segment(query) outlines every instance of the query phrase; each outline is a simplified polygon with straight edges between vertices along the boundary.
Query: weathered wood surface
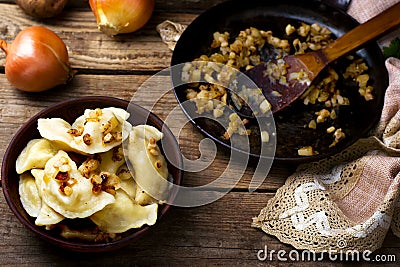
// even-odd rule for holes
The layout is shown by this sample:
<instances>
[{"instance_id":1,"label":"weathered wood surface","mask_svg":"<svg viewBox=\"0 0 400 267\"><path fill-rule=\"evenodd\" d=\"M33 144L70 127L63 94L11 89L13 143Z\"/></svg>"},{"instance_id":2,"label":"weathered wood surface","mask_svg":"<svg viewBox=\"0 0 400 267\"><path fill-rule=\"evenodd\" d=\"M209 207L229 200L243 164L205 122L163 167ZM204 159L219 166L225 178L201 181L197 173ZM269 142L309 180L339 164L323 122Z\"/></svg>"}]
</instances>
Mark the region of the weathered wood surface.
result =
<instances>
[{"instance_id":1,"label":"weathered wood surface","mask_svg":"<svg viewBox=\"0 0 400 267\"><path fill-rule=\"evenodd\" d=\"M155 0L156 5L156 9L161 10L183 10L186 12L197 12L195 13L201 12L214 5L222 2L226 0L172 0L168 1L162 0ZM66 9L73 8L89 8L88 0L69 0L67 4ZM0 0L0 3L5 3L14 4L16 0Z\"/></svg>"},{"instance_id":2,"label":"weathered wood surface","mask_svg":"<svg viewBox=\"0 0 400 267\"><path fill-rule=\"evenodd\" d=\"M156 25L169 18L176 18L175 21L186 24L190 23L195 17L193 14L157 12L143 29L133 34L122 36L110 37L99 33L93 13L89 9L79 10L68 10L60 15L57 19L53 19L44 21L35 21L26 15L15 5L1 4L0 9L5 14L10 14L0 20L0 37L8 41L12 41L15 36L21 29L34 25L42 25L50 27L63 39L69 51L71 66L85 72L89 72L94 69L97 70L113 70L121 72L148 71L155 71L168 67L170 63L171 52L166 45L162 43L155 29ZM4 65L4 54L2 53L0 60L0 64Z\"/></svg>"},{"instance_id":3,"label":"weathered wood surface","mask_svg":"<svg viewBox=\"0 0 400 267\"><path fill-rule=\"evenodd\" d=\"M12 214L5 201L2 192L0 196L0 266L56 266L89 265L103 266L118 265L147 266L165 265L174 266L200 266L211 265L234 266L279 266L285 264L297 264L293 262L280 262L275 258L273 262L262 262L257 260L257 251L268 245L268 250L284 250L289 252L293 247L280 243L277 239L258 230L250 227L252 217L256 216L260 210L293 171L293 167L274 165L260 188L256 192L248 193L248 186L254 172L254 166L249 166L232 192L216 202L202 207L188 209L175 208L141 240L116 252L97 255L89 255L66 252L50 246L38 238L22 226ZM134 101L144 106L148 106L154 103L153 94L146 94L142 97L135 98L136 92L141 92L141 84L159 71L169 66L172 53L161 41L155 29L157 24L167 19L188 25L201 12L223 0L156 0L156 9L149 23L142 29L135 33L111 38L99 32L86 0L70 1L63 13L55 19L43 20L35 20L24 14L12 0L0 0L0 38L12 41L19 30L31 25L44 25L55 31L67 44L70 54L71 66L79 71L70 84L39 94L24 93L14 89L7 81L4 72L4 68L0 67L0 161L13 135L24 122L37 112L54 103L75 97L98 95L111 96ZM179 143L185 156L193 160L200 156L199 143L204 137L188 122L184 125L168 125L174 130L180 130ZM196 186L208 183L216 179L226 167L229 159L221 150L208 169L198 173L185 173L184 185ZM164 119L177 104L171 91L158 100L152 111ZM400 259L400 241L389 232L382 248L376 254L392 254L397 256L397 266ZM321 262L300 262L299 264L308 266L321 265L328 266L345 265L349 263L327 261ZM0 66L4 65L5 59L4 53L0 53ZM375 262L362 262L362 264L374 266ZM221 189L227 186L222 182L217 185Z\"/></svg>"},{"instance_id":4,"label":"weathered wood surface","mask_svg":"<svg viewBox=\"0 0 400 267\"><path fill-rule=\"evenodd\" d=\"M0 234L0 260L1 266L13 265L18 266L115 266L254 266L276 266L298 264L302 266L344 266L350 264L343 262L331 262L327 256L323 262L304 261L300 262L279 262L275 253L272 261L258 261L257 252L267 247L268 251L275 250L285 250L287 254L294 248L283 244L273 237L265 235L262 231L250 227L252 217L256 216L265 203L273 194L235 192L227 195L215 203L205 206L191 209L175 208L142 239L135 243L115 252L91 255L67 252L50 246L22 227L10 213L1 194L0 199L0 211L1 215ZM398 240L390 233L384 243L384 247L376 253L384 255L398 255ZM377 263L364 263L362 264L373 266ZM392 263L385 266L399 266Z\"/></svg>"},{"instance_id":5,"label":"weathered wood surface","mask_svg":"<svg viewBox=\"0 0 400 267\"><path fill-rule=\"evenodd\" d=\"M156 1L156 7L153 16L144 28L132 34L122 36L110 37L99 33L94 16L90 9L87 1L70 1L68 7L56 18L43 20L33 19L25 14L13 1L1 0L0 5L1 14L8 14L0 19L0 38L11 41L20 30L26 27L34 25L42 25L50 27L64 40L69 51L71 64L74 68L86 72L102 70L111 70L120 72L155 71L168 67L170 63L171 51L161 42L155 28L160 23L167 19L173 19L177 23L188 24L202 11L222 1L214 0L201 1L197 0L173 1ZM3 66L5 58L3 52L0 56L0 65Z\"/></svg>"}]
</instances>

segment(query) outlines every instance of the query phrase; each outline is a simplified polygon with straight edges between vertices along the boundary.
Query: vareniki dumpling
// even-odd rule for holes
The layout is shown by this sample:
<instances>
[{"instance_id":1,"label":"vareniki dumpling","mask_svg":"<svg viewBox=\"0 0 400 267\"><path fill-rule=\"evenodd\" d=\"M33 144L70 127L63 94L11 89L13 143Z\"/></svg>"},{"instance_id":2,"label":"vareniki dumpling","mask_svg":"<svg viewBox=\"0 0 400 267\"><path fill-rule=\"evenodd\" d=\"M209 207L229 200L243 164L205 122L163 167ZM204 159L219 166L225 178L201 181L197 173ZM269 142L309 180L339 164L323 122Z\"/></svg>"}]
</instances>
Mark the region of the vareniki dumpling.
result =
<instances>
[{"instance_id":1,"label":"vareniki dumpling","mask_svg":"<svg viewBox=\"0 0 400 267\"><path fill-rule=\"evenodd\" d=\"M147 125L139 125L134 127L133 127L129 137L129 141L126 148L129 161L133 167L134 175L137 185L137 189L135 199L139 204L144 205L152 203L155 199L161 202L166 200L169 184L167 180L168 174L167 163L156 142L162 139L163 134L154 127Z\"/></svg>"},{"instance_id":2,"label":"vareniki dumpling","mask_svg":"<svg viewBox=\"0 0 400 267\"><path fill-rule=\"evenodd\" d=\"M90 110L90 109L85 110L84 114L78 118L72 125L60 118L38 119L38 129L42 137L60 143L65 150L70 150L86 154L92 154L105 152L121 144L124 139L127 138L129 132L132 127L130 123L126 121L129 117L129 113L122 109L110 107L108 108Z\"/></svg>"},{"instance_id":3,"label":"vareniki dumpling","mask_svg":"<svg viewBox=\"0 0 400 267\"><path fill-rule=\"evenodd\" d=\"M29 172L27 172L20 175L19 186L19 190L20 198L22 205L28 214L32 217L36 217L39 215L42 205L41 197L39 195L38 189L36 184L35 179Z\"/></svg>"},{"instance_id":4,"label":"vareniki dumpling","mask_svg":"<svg viewBox=\"0 0 400 267\"><path fill-rule=\"evenodd\" d=\"M109 151L99 154L99 169L104 172L115 173L117 173L118 169L125 163L125 158L123 152L122 146L118 146L116 147L115 147Z\"/></svg>"},{"instance_id":5,"label":"vareniki dumpling","mask_svg":"<svg viewBox=\"0 0 400 267\"><path fill-rule=\"evenodd\" d=\"M94 192L93 187L92 180L86 178L79 172L75 163L71 159L66 152L60 150L56 155L47 162L44 171L44 177L40 187L40 193L42 196L42 200L54 210L67 218L85 218L102 209L107 205L114 202L115 200L114 196L104 191Z\"/></svg>"},{"instance_id":6,"label":"vareniki dumpling","mask_svg":"<svg viewBox=\"0 0 400 267\"><path fill-rule=\"evenodd\" d=\"M149 225L154 225L157 219L158 204L156 203L144 206L134 203L128 195L121 189L116 191L116 200L114 203L107 206L100 211L92 215L90 218L102 231L109 233L121 233L133 228L139 228L146 224Z\"/></svg>"},{"instance_id":7,"label":"vareniki dumpling","mask_svg":"<svg viewBox=\"0 0 400 267\"><path fill-rule=\"evenodd\" d=\"M16 160L16 173L20 174L28 170L35 168L43 168L48 160L56 154L58 150L55 147L49 140L43 138L39 139L34 139L28 142L27 146L23 150Z\"/></svg>"},{"instance_id":8,"label":"vareniki dumpling","mask_svg":"<svg viewBox=\"0 0 400 267\"><path fill-rule=\"evenodd\" d=\"M21 202L24 208L30 216L36 218L35 224L39 226L50 226L58 223L64 219L65 217L59 214L42 201L39 189L40 185L43 180L44 172L42 169L32 169L31 173L27 172L20 175L19 190Z\"/></svg>"},{"instance_id":9,"label":"vareniki dumpling","mask_svg":"<svg viewBox=\"0 0 400 267\"><path fill-rule=\"evenodd\" d=\"M125 191L126 194L133 199L135 199L137 188L137 186L132 174L126 164L124 164L118 169L117 174L120 179L121 190Z\"/></svg>"}]
</instances>

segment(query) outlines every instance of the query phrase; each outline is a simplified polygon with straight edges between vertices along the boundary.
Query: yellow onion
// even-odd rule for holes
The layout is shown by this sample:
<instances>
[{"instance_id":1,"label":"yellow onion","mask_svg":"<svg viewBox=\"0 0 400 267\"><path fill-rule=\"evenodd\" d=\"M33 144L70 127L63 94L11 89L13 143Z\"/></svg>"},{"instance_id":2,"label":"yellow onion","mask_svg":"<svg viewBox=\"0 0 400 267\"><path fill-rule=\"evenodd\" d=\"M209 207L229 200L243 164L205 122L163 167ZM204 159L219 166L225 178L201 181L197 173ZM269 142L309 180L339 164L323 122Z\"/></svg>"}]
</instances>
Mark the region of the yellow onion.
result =
<instances>
[{"instance_id":1,"label":"yellow onion","mask_svg":"<svg viewBox=\"0 0 400 267\"><path fill-rule=\"evenodd\" d=\"M136 31L144 26L150 18L154 9L154 0L89 0L90 6L96 18L99 29L101 31L108 35L113 36L120 33L130 33Z\"/></svg>"},{"instance_id":2,"label":"yellow onion","mask_svg":"<svg viewBox=\"0 0 400 267\"><path fill-rule=\"evenodd\" d=\"M0 47L6 54L5 73L8 80L14 87L23 91L36 92L43 91L65 83L72 77L74 73L70 67L67 49L63 41L52 31L46 28L39 26L33 26L25 29L18 33L11 45L7 44L4 40L0 40Z\"/></svg>"}]
</instances>

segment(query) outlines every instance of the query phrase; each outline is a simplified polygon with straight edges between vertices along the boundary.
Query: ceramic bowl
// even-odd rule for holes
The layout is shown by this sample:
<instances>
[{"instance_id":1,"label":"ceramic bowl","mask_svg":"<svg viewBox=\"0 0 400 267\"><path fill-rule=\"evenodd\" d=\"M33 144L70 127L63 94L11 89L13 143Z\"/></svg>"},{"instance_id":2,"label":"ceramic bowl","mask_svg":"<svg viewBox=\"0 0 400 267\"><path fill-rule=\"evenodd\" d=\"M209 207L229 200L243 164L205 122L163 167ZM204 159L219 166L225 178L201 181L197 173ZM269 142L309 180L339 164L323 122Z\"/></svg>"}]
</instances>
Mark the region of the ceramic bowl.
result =
<instances>
[{"instance_id":1,"label":"ceramic bowl","mask_svg":"<svg viewBox=\"0 0 400 267\"><path fill-rule=\"evenodd\" d=\"M62 118L71 123L87 109L110 107L114 107L126 109L130 105L128 110L131 114L129 120L132 125L143 124L148 124L154 126L164 133L164 139L160 148L164 154L168 154L167 158L169 171L173 179L175 184L181 184L183 172L180 167L182 162L181 155L177 141L172 133L156 115L139 106L120 99L108 97L94 96L68 100L49 107L41 111L26 122L16 133L12 139L5 153L2 164L1 182L5 198L10 208L17 218L22 224L41 238L50 243L69 250L83 252L103 252L117 249L127 245L132 241L137 239L147 232L152 228L157 227L157 224L167 212L170 208L170 205L165 205L159 206L159 212L157 221L154 226L147 226L137 229L132 229L122 234L119 240L108 242L90 243L77 240L68 240L61 237L57 234L47 230L43 227L36 226L34 222L35 218L30 217L24 209L21 203L19 195L19 176L16 172L15 167L16 160L18 156L29 141L35 138L41 138L37 129L37 122L39 118L48 118L57 117ZM171 198L175 197L176 192L172 192Z\"/></svg>"}]
</instances>

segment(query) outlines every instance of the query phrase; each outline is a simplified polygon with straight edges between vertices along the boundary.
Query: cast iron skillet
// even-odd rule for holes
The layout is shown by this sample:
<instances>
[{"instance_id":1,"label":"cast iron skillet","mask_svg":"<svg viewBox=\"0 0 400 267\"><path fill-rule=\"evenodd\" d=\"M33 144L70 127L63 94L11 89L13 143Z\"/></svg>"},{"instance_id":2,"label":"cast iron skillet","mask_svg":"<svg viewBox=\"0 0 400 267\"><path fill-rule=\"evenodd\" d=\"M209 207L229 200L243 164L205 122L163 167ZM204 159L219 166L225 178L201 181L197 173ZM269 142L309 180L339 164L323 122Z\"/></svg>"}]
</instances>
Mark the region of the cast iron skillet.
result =
<instances>
[{"instance_id":1,"label":"cast iron skillet","mask_svg":"<svg viewBox=\"0 0 400 267\"><path fill-rule=\"evenodd\" d=\"M388 84L388 77L384 63L384 59L379 47L376 43L372 43L357 52L355 56L362 57L369 67L370 80L374 88L374 100L366 102L359 94L354 82L344 81L337 86L350 98L351 106L342 106L339 110L339 116L335 124L336 128L341 127L345 132L346 138L333 147L328 148L332 141L332 134L327 134L324 127L316 131L305 127L314 116L315 111L321 110L322 106L305 106L299 102L295 103L287 109L274 116L276 126L277 140L275 161L295 164L312 161L331 156L352 144L358 139L367 135L370 130L375 126L380 116L383 104L385 90ZM286 24L298 25L301 21L309 24L316 23L329 28L334 36L338 37L356 26L359 23L343 11L315 0L307 1L277 0L270 1L256 0L231 0L220 4L213 7L196 18L183 33L176 46L171 61L171 67L180 63L189 62L203 54L211 54L210 45L213 39L213 33L217 31L229 31L233 37L241 30L251 27L267 30L272 30L276 36L287 38L283 35ZM207 119L195 119L194 109L181 105L182 109L201 132L226 148L230 148L230 143L222 137L224 131L221 126ZM271 156L260 154L260 137L255 129L250 137L250 156L255 158ZM318 155L307 157L297 156L297 149L311 144L319 151ZM187 85L173 87L178 103L183 103L186 99L185 92ZM349 62L338 62L338 67L344 71L345 67L340 65ZM177 84L173 77L173 84Z\"/></svg>"}]
</instances>

